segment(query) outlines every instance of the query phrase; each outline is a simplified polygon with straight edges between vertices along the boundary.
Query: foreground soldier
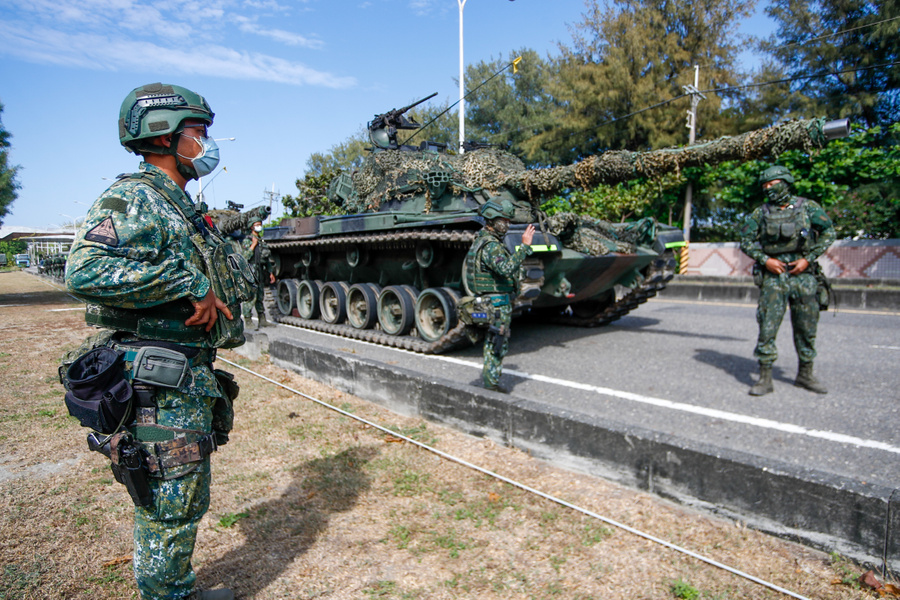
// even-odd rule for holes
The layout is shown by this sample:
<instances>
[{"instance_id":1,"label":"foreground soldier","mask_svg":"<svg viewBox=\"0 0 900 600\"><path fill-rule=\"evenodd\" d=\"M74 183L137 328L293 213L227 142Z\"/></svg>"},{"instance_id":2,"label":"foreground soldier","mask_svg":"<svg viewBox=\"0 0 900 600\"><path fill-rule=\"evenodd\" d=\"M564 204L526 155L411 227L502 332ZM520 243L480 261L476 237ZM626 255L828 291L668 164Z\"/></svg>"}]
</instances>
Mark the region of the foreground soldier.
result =
<instances>
[{"instance_id":1,"label":"foreground soldier","mask_svg":"<svg viewBox=\"0 0 900 600\"><path fill-rule=\"evenodd\" d=\"M105 346L125 355L125 375L133 387L136 411L109 429L118 433L100 441L112 440L113 466L126 448L143 458L142 481L125 483L136 504L134 516L134 573L143 600L232 600L231 590L202 591L195 589L195 575L191 563L198 526L209 505L210 453L226 442L233 418L231 402L238 392L229 374L212 368L217 347L233 347L243 342L242 321L233 319L242 299L220 290L238 287L233 273L221 272L223 262L249 270L243 259L222 261L207 252L222 245L209 220L195 212L193 203L184 190L188 181L211 173L218 161L218 149L206 132L214 116L204 98L187 89L172 85L152 84L132 90L121 107L119 123L120 144L143 157L139 173L121 176L92 206L70 254L66 278L67 288L87 302L87 322L112 330L94 337ZM176 371L181 364L183 376L163 381L164 371ZM141 352L151 350L153 358L144 363ZM145 491L140 499L132 488Z\"/></svg>"},{"instance_id":2,"label":"foreground soldier","mask_svg":"<svg viewBox=\"0 0 900 600\"><path fill-rule=\"evenodd\" d=\"M248 302L244 304L243 315L248 326L252 317L252 311L255 306L258 319L256 329L269 326L266 318L264 305L265 285L276 283L274 274L275 264L268 246L263 240L263 226L261 221L257 221L252 224L249 235L245 236L242 242L242 253L254 270L255 276L255 297L253 303Z\"/></svg>"},{"instance_id":3,"label":"foreground soldier","mask_svg":"<svg viewBox=\"0 0 900 600\"><path fill-rule=\"evenodd\" d=\"M827 389L813 374L813 362L816 356L815 343L820 308L817 294L819 265L814 261L834 242L836 235L831 221L819 203L790 194L794 178L784 166L772 166L762 172L758 180L768 201L752 213L743 224L740 239L740 249L754 260L754 279L760 290L757 316L759 335L754 355L760 364L760 379L748 392L755 397L773 392L772 365L777 357L775 339L788 305L790 305L794 342L799 359L799 367L795 385L820 394L827 394Z\"/></svg>"},{"instance_id":4,"label":"foreground soldier","mask_svg":"<svg viewBox=\"0 0 900 600\"><path fill-rule=\"evenodd\" d=\"M509 228L510 221L514 215L514 208L511 202L490 200L481 207L479 213L486 221L485 227L479 232L466 258L466 272L467 282L472 292L487 299L491 307L491 323L484 338L482 379L485 389L503 392L508 391L499 385L503 358L508 352L513 300L518 293L519 283L518 273L523 260L532 253L531 245L535 227L529 224L522 236L522 245L511 255L503 243L503 239Z\"/></svg>"}]
</instances>

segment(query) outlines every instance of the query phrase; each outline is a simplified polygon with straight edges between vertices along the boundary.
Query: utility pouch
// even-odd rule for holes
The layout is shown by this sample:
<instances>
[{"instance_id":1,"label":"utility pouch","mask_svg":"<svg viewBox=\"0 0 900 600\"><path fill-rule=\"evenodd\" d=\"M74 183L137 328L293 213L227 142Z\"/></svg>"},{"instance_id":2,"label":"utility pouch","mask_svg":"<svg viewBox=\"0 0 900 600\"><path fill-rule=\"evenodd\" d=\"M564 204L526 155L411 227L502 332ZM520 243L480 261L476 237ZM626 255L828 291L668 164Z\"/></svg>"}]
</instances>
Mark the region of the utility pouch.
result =
<instances>
[{"instance_id":1,"label":"utility pouch","mask_svg":"<svg viewBox=\"0 0 900 600\"><path fill-rule=\"evenodd\" d=\"M181 388L190 372L190 360L183 354L171 349L153 346L144 346L139 348L133 362L133 380L160 387L171 388Z\"/></svg>"},{"instance_id":2,"label":"utility pouch","mask_svg":"<svg viewBox=\"0 0 900 600\"><path fill-rule=\"evenodd\" d=\"M210 332L212 347L231 348L244 344L243 323L240 318L241 302L250 301L255 295L255 279L253 271L242 254L235 251L232 244L211 233L205 239L201 234L197 233L191 236L192 242L204 261L205 271L210 281L211 287L216 296L226 304L234 317L231 321L220 312L218 319Z\"/></svg>"},{"instance_id":3,"label":"utility pouch","mask_svg":"<svg viewBox=\"0 0 900 600\"><path fill-rule=\"evenodd\" d=\"M125 378L123 354L107 347L99 347L91 350L75 359L61 376L67 391L65 395L65 403L70 414L78 419L81 425L105 434L114 433L120 426L133 420L134 410L132 399L133 391L131 384Z\"/></svg>"},{"instance_id":4,"label":"utility pouch","mask_svg":"<svg viewBox=\"0 0 900 600\"><path fill-rule=\"evenodd\" d=\"M830 282L818 264L814 263L814 273L817 283L817 288L816 295L820 311L827 311L830 305L830 301L833 294L833 290Z\"/></svg>"},{"instance_id":5,"label":"utility pouch","mask_svg":"<svg viewBox=\"0 0 900 600\"><path fill-rule=\"evenodd\" d=\"M758 262L753 264L752 271L753 282L756 287L761 287L763 282L763 267Z\"/></svg>"},{"instance_id":6,"label":"utility pouch","mask_svg":"<svg viewBox=\"0 0 900 600\"><path fill-rule=\"evenodd\" d=\"M484 297L480 296L463 296L458 303L458 309L459 317L463 324L484 327L488 327L492 321L490 314L491 303Z\"/></svg>"},{"instance_id":7,"label":"utility pouch","mask_svg":"<svg viewBox=\"0 0 900 600\"><path fill-rule=\"evenodd\" d=\"M233 427L234 415L233 403L239 393L239 387L232 374L220 369L214 369L213 373L222 391L222 396L216 399L212 412L212 429L218 446L228 443L228 436Z\"/></svg>"}]
</instances>

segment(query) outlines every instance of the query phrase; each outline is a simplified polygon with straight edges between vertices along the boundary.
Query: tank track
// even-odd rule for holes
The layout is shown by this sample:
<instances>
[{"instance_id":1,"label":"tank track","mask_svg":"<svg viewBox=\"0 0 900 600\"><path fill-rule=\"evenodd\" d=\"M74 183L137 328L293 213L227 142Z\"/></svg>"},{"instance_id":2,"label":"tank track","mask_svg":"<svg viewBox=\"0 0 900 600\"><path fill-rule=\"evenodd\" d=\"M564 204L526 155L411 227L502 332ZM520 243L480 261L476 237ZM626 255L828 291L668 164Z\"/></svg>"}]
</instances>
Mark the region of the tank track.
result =
<instances>
[{"instance_id":1,"label":"tank track","mask_svg":"<svg viewBox=\"0 0 900 600\"><path fill-rule=\"evenodd\" d=\"M379 329L358 329L348 324L333 324L322 321L282 315L275 304L274 295L267 293L265 299L266 309L273 321L287 325L317 331L424 354L438 354L467 343L464 324L460 323L441 338L430 343L413 335L390 335ZM286 241L273 241L268 243L270 247L282 249L331 246L364 243L371 244L416 241L424 240L450 243L455 242L471 244L476 236L476 232L468 231L434 231L411 230L388 233L346 235L306 240Z\"/></svg>"},{"instance_id":2,"label":"tank track","mask_svg":"<svg viewBox=\"0 0 900 600\"><path fill-rule=\"evenodd\" d=\"M560 325L584 327L595 327L604 325L614 322L651 298L661 291L674 276L677 262L673 251L667 251L649 265L643 281L638 285L613 303L597 313L588 317L579 317L569 311L560 314L544 317L541 321Z\"/></svg>"},{"instance_id":3,"label":"tank track","mask_svg":"<svg viewBox=\"0 0 900 600\"><path fill-rule=\"evenodd\" d=\"M435 231L409 230L389 233L346 235L304 240L282 241L275 241L267 242L271 248L286 249L314 246L329 246L362 243L386 243L402 241L417 241L422 240L448 242L462 242L469 243L473 242L477 233L473 231Z\"/></svg>"}]
</instances>

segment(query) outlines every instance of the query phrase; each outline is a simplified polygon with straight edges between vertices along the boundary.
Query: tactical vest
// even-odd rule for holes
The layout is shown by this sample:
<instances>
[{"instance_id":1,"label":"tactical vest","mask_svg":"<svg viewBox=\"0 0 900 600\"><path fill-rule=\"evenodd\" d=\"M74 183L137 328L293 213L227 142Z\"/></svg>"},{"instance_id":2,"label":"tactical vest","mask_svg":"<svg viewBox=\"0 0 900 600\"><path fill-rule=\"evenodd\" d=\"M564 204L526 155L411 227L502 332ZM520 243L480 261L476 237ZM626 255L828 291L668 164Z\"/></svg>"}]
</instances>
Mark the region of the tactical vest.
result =
<instances>
[{"instance_id":1,"label":"tactical vest","mask_svg":"<svg viewBox=\"0 0 900 600\"><path fill-rule=\"evenodd\" d=\"M255 297L255 277L245 258L222 236L206 223L183 194L179 192L167 178L151 172L141 172L122 177L113 187L129 180L146 184L163 196L195 231L190 238L203 263L203 272L209 278L212 291L229 309L235 318L230 321L220 312L213 329L206 333L204 325L188 327L183 324L194 312L193 305L185 298L154 307L132 310L88 303L85 322L107 328L134 333L143 338L180 343L197 343L216 348L231 348L244 344L243 323L240 317L242 303Z\"/></svg>"},{"instance_id":2,"label":"tactical vest","mask_svg":"<svg viewBox=\"0 0 900 600\"><path fill-rule=\"evenodd\" d=\"M493 241L490 236L485 235L478 238L470 249L466 257L465 277L468 288L473 294L505 293L509 294L517 292L518 279L514 277L507 277L488 269L484 268L481 256L483 250L487 243Z\"/></svg>"},{"instance_id":3,"label":"tactical vest","mask_svg":"<svg viewBox=\"0 0 900 600\"><path fill-rule=\"evenodd\" d=\"M763 205L763 217L760 227L760 241L762 250L769 256L791 252L795 252L804 250L811 234L811 222L806 211L803 207L804 199L799 197L793 197L793 208L779 209L768 204Z\"/></svg>"}]
</instances>

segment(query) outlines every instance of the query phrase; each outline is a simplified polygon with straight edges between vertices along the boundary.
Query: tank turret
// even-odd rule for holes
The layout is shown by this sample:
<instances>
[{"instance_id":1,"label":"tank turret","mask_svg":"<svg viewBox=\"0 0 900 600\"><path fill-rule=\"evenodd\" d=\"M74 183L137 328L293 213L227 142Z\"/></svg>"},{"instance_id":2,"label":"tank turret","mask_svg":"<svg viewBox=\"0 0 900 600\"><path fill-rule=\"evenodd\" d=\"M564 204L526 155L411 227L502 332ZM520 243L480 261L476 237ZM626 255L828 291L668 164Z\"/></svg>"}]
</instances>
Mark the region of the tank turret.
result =
<instances>
[{"instance_id":1,"label":"tank turret","mask_svg":"<svg viewBox=\"0 0 900 600\"><path fill-rule=\"evenodd\" d=\"M467 339L455 308L460 297L467 294L462 270L465 255L483 221L476 211L489 199L511 200L516 214L505 242L511 250L520 243L526 223L538 223L533 252L520 271L521 292L513 303L517 314L526 313L558 323L595 327L616 320L663 289L675 272L674 250L684 244L681 231L647 218L629 223L612 223L567 213L548 218L540 208L544 200L567 189L617 183L643 176L655 177L692 166L773 156L791 148L813 149L850 132L847 121L827 123L824 119L800 120L692 146L644 152L614 151L592 156L573 165L527 170L521 160L501 148L472 146L463 154L449 153L444 145L423 142L418 146L398 143L397 130L421 127L402 114L428 98L377 116L368 124L374 149L356 172L339 174L330 184L327 197L342 208L342 215L283 219L278 238L268 241L277 263L276 321L423 352L441 352Z\"/></svg>"}]
</instances>

